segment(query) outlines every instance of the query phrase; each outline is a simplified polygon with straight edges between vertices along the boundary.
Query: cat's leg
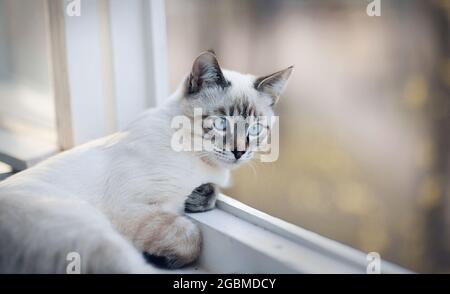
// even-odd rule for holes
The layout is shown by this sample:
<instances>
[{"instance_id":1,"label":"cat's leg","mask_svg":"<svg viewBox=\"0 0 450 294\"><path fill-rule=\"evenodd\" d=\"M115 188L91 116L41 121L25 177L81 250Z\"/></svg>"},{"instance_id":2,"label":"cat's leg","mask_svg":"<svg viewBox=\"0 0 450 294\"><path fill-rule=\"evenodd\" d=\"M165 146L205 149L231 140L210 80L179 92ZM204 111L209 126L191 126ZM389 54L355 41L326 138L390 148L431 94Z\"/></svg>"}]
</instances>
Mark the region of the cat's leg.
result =
<instances>
[{"instance_id":1,"label":"cat's leg","mask_svg":"<svg viewBox=\"0 0 450 294\"><path fill-rule=\"evenodd\" d=\"M123 232L126 234L133 234L129 236L136 247L144 253L144 257L149 261L163 267L172 269L181 267L191 263L196 260L199 255L201 247L201 236L199 228L190 220L186 217L170 212L164 211L160 209L147 207L145 215L142 214L133 214L135 217L139 215L138 225L128 224L128 228L134 227L133 232Z\"/></svg>"},{"instance_id":2,"label":"cat's leg","mask_svg":"<svg viewBox=\"0 0 450 294\"><path fill-rule=\"evenodd\" d=\"M185 212L202 212L210 210L214 208L216 201L218 192L217 188L214 184L208 183L200 186L195 189L188 197L185 203Z\"/></svg>"},{"instance_id":3,"label":"cat's leg","mask_svg":"<svg viewBox=\"0 0 450 294\"><path fill-rule=\"evenodd\" d=\"M146 263L141 254L135 247L112 227L108 219L104 215L87 203L74 199L10 194L12 195L0 195L0 249L0 273L65 273L69 270L77 272L77 263L80 273L161 273L162 271Z\"/></svg>"}]
</instances>

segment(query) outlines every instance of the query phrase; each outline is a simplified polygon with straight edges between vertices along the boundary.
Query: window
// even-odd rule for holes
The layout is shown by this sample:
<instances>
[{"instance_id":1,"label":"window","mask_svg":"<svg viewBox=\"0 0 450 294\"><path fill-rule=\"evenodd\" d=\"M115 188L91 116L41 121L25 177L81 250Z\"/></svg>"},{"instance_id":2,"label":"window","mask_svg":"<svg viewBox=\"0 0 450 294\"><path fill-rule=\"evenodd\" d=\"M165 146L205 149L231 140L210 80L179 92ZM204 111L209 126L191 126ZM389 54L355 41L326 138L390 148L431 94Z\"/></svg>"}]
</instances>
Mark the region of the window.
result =
<instances>
[{"instance_id":1,"label":"window","mask_svg":"<svg viewBox=\"0 0 450 294\"><path fill-rule=\"evenodd\" d=\"M366 252L379 252L382 258L419 272L445 272L450 268L447 236L450 217L448 179L450 108L448 100L449 56L445 41L448 35L448 13L438 1L428 3L417 1L382 2L382 17L368 17L365 1L223 0L81 0L81 15L69 16L65 10L70 0L0 0L0 179L55 153L119 130L145 109L162 103L190 69L192 60L200 52L211 48L215 50L223 67L262 76L294 64L297 68L276 110L280 118L280 158L274 163L254 163L235 172L233 187L224 191L217 204L219 209L191 216L200 226L205 237L205 246L199 264L203 270L214 272L272 272L295 273L337 272L366 273ZM383 273L403 273L407 270L384 261ZM217 249L229 256L226 262L218 261Z\"/></svg>"},{"instance_id":2,"label":"window","mask_svg":"<svg viewBox=\"0 0 450 294\"><path fill-rule=\"evenodd\" d=\"M38 159L55 153L57 144L54 101L51 78L50 48L48 29L48 24L45 17L46 11L46 1L23 1L1 0L0 5L0 135L1 141L0 151L9 155L8 157L0 155L0 160L5 160L16 170L20 170L33 163Z\"/></svg>"},{"instance_id":3,"label":"window","mask_svg":"<svg viewBox=\"0 0 450 294\"><path fill-rule=\"evenodd\" d=\"M49 49L46 18L42 17L45 13L45 1L21 1L1 0L0 5L0 116L0 127L18 133L37 136L50 142L56 142L53 97L50 78Z\"/></svg>"},{"instance_id":4,"label":"window","mask_svg":"<svg viewBox=\"0 0 450 294\"><path fill-rule=\"evenodd\" d=\"M442 167L449 159L448 139L450 114L448 100L448 48L444 40L449 36L444 20L449 14L437 3L418 1L382 1L382 17L369 17L366 13L366 1L294 1L287 0L213 1L200 0L188 1L168 0L167 5L168 45L170 85L173 90L190 67L190 60L200 51L210 48L216 51L224 67L254 74L265 75L295 63L296 69L276 110L280 118L280 158L274 163L255 163L236 172L233 187L224 192L230 196L264 212L367 252L376 251L384 258L418 271L448 271L450 263L444 262L443 255L449 257L448 246L440 237L448 234L449 209L443 209L448 201L448 166Z\"/></svg>"}]
</instances>

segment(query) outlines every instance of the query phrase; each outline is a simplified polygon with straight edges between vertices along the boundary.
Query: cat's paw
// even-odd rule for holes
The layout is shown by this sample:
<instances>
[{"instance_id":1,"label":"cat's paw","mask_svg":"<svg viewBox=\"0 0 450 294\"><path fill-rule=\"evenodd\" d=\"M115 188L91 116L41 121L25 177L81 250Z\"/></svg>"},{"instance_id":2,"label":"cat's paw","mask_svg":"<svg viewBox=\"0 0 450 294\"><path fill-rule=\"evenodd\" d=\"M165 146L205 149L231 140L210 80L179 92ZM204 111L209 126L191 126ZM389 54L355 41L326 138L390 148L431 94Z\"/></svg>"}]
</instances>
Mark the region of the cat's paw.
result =
<instances>
[{"instance_id":1,"label":"cat's paw","mask_svg":"<svg viewBox=\"0 0 450 294\"><path fill-rule=\"evenodd\" d=\"M175 215L166 212L162 212L158 215L153 215L152 221L142 226L138 239L141 243L136 244L138 248L142 251L145 259L157 267L169 269L174 269L181 268L194 262L199 256L201 248L201 233L198 227L191 220L184 216Z\"/></svg>"},{"instance_id":2,"label":"cat's paw","mask_svg":"<svg viewBox=\"0 0 450 294\"><path fill-rule=\"evenodd\" d=\"M215 185L210 183L206 183L208 184L203 184L195 189L188 197L185 203L185 212L202 212L210 210L214 208L217 196L217 190Z\"/></svg>"},{"instance_id":3,"label":"cat's paw","mask_svg":"<svg viewBox=\"0 0 450 294\"><path fill-rule=\"evenodd\" d=\"M144 259L148 262L159 268L166 269L176 269L181 268L187 265L183 259L178 257L175 255L169 255L165 256L155 255L147 252L143 252Z\"/></svg>"}]
</instances>

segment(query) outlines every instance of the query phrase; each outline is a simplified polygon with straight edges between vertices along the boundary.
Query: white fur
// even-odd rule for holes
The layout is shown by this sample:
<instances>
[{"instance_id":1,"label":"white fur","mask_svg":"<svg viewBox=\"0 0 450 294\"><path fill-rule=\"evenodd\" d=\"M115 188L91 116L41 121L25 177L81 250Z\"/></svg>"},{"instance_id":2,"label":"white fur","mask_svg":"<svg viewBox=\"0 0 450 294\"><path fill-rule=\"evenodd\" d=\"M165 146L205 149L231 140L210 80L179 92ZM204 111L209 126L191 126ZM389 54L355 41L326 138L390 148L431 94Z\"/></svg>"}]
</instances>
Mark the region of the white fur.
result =
<instances>
[{"instance_id":1,"label":"white fur","mask_svg":"<svg viewBox=\"0 0 450 294\"><path fill-rule=\"evenodd\" d=\"M170 146L170 138L174 130L169 127L172 116L180 114L179 103L181 90L177 92L165 105L147 111L124 131L91 142L62 153L0 183L0 272L35 272L39 273L64 272L67 264L66 254L75 251L81 254L82 272L156 272L157 270L145 264L140 253L131 242L138 226L139 215L155 209L182 214L186 197L197 187L204 183L213 183L223 187L229 181L229 171L222 167L209 165L190 152L174 152ZM238 75L227 73L233 84L242 86ZM246 88L251 89L251 80L245 76Z\"/></svg>"},{"instance_id":2,"label":"white fur","mask_svg":"<svg viewBox=\"0 0 450 294\"><path fill-rule=\"evenodd\" d=\"M228 184L229 172L226 165L208 163L194 153L188 152L175 152L170 145L172 135L175 130L170 128L172 118L183 113L181 104L183 91L181 87L164 105L147 111L126 129L107 137L96 140L62 153L0 183L0 273L64 273L68 264L67 253L78 252L81 257L81 271L88 273L136 273L160 271L145 263L140 252L151 250L157 253L166 254L166 248L190 261L197 256L200 249L200 235L197 227L182 215L186 198L197 187L205 183L212 183L222 187ZM245 95L256 99L253 76L224 71L226 78L232 82L231 96Z\"/></svg>"}]
</instances>

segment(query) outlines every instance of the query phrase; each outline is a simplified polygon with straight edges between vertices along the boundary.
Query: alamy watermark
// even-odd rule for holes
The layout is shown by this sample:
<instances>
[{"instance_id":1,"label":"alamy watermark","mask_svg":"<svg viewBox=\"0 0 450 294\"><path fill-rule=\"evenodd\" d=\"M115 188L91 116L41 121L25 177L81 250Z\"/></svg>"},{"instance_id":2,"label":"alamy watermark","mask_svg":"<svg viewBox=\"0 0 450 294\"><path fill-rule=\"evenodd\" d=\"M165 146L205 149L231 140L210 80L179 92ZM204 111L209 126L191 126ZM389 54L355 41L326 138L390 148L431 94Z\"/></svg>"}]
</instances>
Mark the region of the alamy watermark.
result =
<instances>
[{"instance_id":1,"label":"alamy watermark","mask_svg":"<svg viewBox=\"0 0 450 294\"><path fill-rule=\"evenodd\" d=\"M371 252L367 254L366 259L368 263L366 269L366 273L369 274L380 274L381 272L381 257L379 253L375 252Z\"/></svg>"},{"instance_id":2,"label":"alamy watermark","mask_svg":"<svg viewBox=\"0 0 450 294\"><path fill-rule=\"evenodd\" d=\"M65 0L68 2L66 6L66 14L71 17L74 16L81 16L81 0Z\"/></svg>"},{"instance_id":3,"label":"alamy watermark","mask_svg":"<svg viewBox=\"0 0 450 294\"><path fill-rule=\"evenodd\" d=\"M381 16L381 0L368 0L371 2L367 5L366 10L367 15L372 17L375 16Z\"/></svg>"},{"instance_id":4,"label":"alamy watermark","mask_svg":"<svg viewBox=\"0 0 450 294\"><path fill-rule=\"evenodd\" d=\"M69 274L80 274L81 272L81 257L79 253L77 252L69 252L66 257L66 261L68 262L66 268L66 273Z\"/></svg>"}]
</instances>

